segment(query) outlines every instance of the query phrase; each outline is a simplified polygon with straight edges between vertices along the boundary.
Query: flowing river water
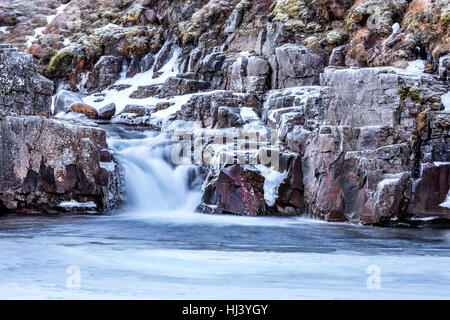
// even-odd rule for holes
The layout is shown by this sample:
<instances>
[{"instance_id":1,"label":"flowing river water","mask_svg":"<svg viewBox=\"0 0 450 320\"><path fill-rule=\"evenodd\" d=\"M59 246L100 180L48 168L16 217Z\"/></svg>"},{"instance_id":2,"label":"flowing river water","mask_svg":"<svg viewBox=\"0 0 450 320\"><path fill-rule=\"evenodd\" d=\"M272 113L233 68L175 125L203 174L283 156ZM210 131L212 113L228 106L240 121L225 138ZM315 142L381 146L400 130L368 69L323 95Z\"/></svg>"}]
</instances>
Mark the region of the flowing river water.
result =
<instances>
[{"instance_id":1,"label":"flowing river water","mask_svg":"<svg viewBox=\"0 0 450 320\"><path fill-rule=\"evenodd\" d=\"M103 216L33 217L5 216L0 218L0 299L285 299L450 299L450 230L434 228L381 228L339 223L328 223L301 217L294 218L246 217L198 214L194 212L200 198L201 179L198 169L192 166L173 166L169 164L170 142L159 133L134 131L108 126L108 143L116 152L124 168L127 202L118 212Z\"/></svg>"}]
</instances>

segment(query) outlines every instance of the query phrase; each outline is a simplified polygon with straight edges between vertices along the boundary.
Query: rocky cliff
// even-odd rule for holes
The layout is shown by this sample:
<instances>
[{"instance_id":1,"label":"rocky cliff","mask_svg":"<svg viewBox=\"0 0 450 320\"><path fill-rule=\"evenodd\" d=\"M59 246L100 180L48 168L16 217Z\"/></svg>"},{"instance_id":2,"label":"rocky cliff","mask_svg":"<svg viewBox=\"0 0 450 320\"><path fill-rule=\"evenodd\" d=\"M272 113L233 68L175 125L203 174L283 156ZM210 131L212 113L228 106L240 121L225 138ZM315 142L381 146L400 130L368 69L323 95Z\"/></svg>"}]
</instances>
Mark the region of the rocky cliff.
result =
<instances>
[{"instance_id":1,"label":"rocky cliff","mask_svg":"<svg viewBox=\"0 0 450 320\"><path fill-rule=\"evenodd\" d=\"M450 65L449 3L443 0L405 0L397 1L367 0L225 1L213 0L167 1L87 0L27 2L16 0L6 4L0 4L0 25L4 26L0 39L14 44L34 57L40 73L52 80L58 93L57 113L82 113L93 119L112 119L112 123L145 126L188 139L189 145L198 146L197 153L189 155L206 171L200 212L247 215L308 215L327 220L371 224L411 223L421 219L450 219L450 153L449 135L450 123L449 69ZM26 98L11 110L28 109L28 114L42 113L42 104L34 102L35 112ZM39 75L35 91L48 98L48 89ZM88 195L99 194L96 187L89 190ZM96 149L106 148L101 139Z\"/></svg>"}]
</instances>

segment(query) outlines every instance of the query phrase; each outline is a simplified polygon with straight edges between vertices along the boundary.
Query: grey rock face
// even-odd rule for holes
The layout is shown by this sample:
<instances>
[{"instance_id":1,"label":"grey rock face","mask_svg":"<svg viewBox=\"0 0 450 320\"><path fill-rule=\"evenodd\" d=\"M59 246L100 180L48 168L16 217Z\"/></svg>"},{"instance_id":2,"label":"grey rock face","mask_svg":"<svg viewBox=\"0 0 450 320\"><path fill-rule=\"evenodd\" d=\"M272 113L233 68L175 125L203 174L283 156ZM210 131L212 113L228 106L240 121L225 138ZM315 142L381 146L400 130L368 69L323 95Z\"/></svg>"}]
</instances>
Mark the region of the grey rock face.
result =
<instances>
[{"instance_id":1,"label":"grey rock face","mask_svg":"<svg viewBox=\"0 0 450 320\"><path fill-rule=\"evenodd\" d=\"M70 123L37 117L3 117L0 122L0 162L2 170L0 170L0 203L9 210L23 212L31 211L48 212L63 211L68 208L64 203L74 200L78 202L77 206L82 207L89 211L98 212L114 207L121 201L121 186L120 171L114 156L107 151L106 136L105 132L101 129L76 123Z\"/></svg>"},{"instance_id":2,"label":"grey rock face","mask_svg":"<svg viewBox=\"0 0 450 320\"><path fill-rule=\"evenodd\" d=\"M277 22L270 24L268 24L266 28L266 32L261 32L258 38L258 42L265 40L264 44L263 44L261 52L265 57L269 57L273 55L275 48L279 47L283 42L285 40L290 36L290 33L286 30L281 22Z\"/></svg>"},{"instance_id":3,"label":"grey rock face","mask_svg":"<svg viewBox=\"0 0 450 320\"><path fill-rule=\"evenodd\" d=\"M441 115L438 120L433 120L442 108L440 96L449 89L444 83L429 75L407 74L403 70L390 68L341 69L327 68L321 77L321 85L328 86L331 99L325 112L322 125L311 134L307 140L302 161L304 178L305 203L309 214L333 221L352 221L370 224L385 223L394 219L404 220L410 217L412 213L416 216L438 213L445 216L449 214L449 210L438 206L446 199L444 182L437 193L422 187L417 189L418 182L431 180L430 176L440 177L438 181L448 181L446 165L430 170L418 170L424 162L439 161L448 161L450 154L446 147L448 132L447 119Z\"/></svg>"},{"instance_id":4,"label":"grey rock face","mask_svg":"<svg viewBox=\"0 0 450 320\"><path fill-rule=\"evenodd\" d=\"M261 57L253 56L248 57L244 56L237 59L232 65L229 84L229 89L238 92L249 92L264 93L268 87L268 81L270 74L270 67L266 59Z\"/></svg>"},{"instance_id":5,"label":"grey rock face","mask_svg":"<svg viewBox=\"0 0 450 320\"><path fill-rule=\"evenodd\" d=\"M20 53L15 49L6 45L0 45L0 114L9 115L32 115L41 114L50 115L51 96L53 93L53 82L45 78L38 73L36 65L33 63L32 56Z\"/></svg>"},{"instance_id":6,"label":"grey rock face","mask_svg":"<svg viewBox=\"0 0 450 320\"><path fill-rule=\"evenodd\" d=\"M329 87L333 98L327 113L326 123L332 125L362 126L383 125L395 126L400 125L410 128L415 127L415 119L418 114L427 109L438 111L442 109L440 96L446 92L445 84L428 75L405 74L402 70L388 67L378 68L344 69L326 68L321 78L321 85Z\"/></svg>"},{"instance_id":7,"label":"grey rock face","mask_svg":"<svg viewBox=\"0 0 450 320\"><path fill-rule=\"evenodd\" d=\"M275 60L272 64L273 74L273 79L272 84L275 84L278 89L291 87L313 85L319 84L319 76L326 65L327 59L321 55L314 52L310 49L292 44L285 44L275 49Z\"/></svg>"}]
</instances>

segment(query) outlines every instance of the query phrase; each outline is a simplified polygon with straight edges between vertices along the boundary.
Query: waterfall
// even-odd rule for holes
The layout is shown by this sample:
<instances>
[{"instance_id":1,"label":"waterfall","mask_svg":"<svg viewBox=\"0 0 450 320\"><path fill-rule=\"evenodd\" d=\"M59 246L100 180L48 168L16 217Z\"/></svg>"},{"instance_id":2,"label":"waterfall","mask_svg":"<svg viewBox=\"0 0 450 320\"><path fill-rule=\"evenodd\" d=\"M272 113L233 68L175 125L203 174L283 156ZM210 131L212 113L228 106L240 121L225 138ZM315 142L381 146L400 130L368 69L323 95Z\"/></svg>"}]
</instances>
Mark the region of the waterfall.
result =
<instances>
[{"instance_id":1,"label":"waterfall","mask_svg":"<svg viewBox=\"0 0 450 320\"><path fill-rule=\"evenodd\" d=\"M202 181L199 168L193 165L174 165L171 159L171 155L174 142L168 139L166 134L148 131L144 132L132 131L116 127L108 129L110 134L108 141L109 146L114 150L119 158L124 171L125 185L126 207L128 212L140 216L161 216L179 213L194 212L200 202Z\"/></svg>"}]
</instances>

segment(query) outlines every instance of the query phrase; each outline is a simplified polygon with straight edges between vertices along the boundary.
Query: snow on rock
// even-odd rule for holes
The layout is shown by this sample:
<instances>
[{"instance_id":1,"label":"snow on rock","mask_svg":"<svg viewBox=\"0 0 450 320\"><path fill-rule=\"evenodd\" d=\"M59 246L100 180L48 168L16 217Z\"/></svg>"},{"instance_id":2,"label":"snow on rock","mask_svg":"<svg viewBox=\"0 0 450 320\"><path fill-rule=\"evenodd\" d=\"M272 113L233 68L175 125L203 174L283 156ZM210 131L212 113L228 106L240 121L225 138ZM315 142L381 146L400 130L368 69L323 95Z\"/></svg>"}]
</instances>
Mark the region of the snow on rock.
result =
<instances>
[{"instance_id":1,"label":"snow on rock","mask_svg":"<svg viewBox=\"0 0 450 320\"><path fill-rule=\"evenodd\" d=\"M398 23L396 23L392 25L392 34L394 34L398 32L400 28L400 24Z\"/></svg>"},{"instance_id":2,"label":"snow on rock","mask_svg":"<svg viewBox=\"0 0 450 320\"><path fill-rule=\"evenodd\" d=\"M75 200L70 200L72 201L65 201L60 203L59 205L60 207L69 208L96 208L97 206L93 201L85 202L86 203L81 203Z\"/></svg>"},{"instance_id":3,"label":"snow on rock","mask_svg":"<svg viewBox=\"0 0 450 320\"><path fill-rule=\"evenodd\" d=\"M443 207L448 208L450 209L450 188L449 190L445 201L439 205L439 206Z\"/></svg>"},{"instance_id":4,"label":"snow on rock","mask_svg":"<svg viewBox=\"0 0 450 320\"><path fill-rule=\"evenodd\" d=\"M0 26L0 33L3 33L6 34L10 32L6 29L10 28L7 26Z\"/></svg>"},{"instance_id":5,"label":"snow on rock","mask_svg":"<svg viewBox=\"0 0 450 320\"><path fill-rule=\"evenodd\" d=\"M33 35L27 37L27 47L30 47L34 41L44 35L45 30L47 26L43 27L40 27L35 29ZM56 13L57 14L53 15L46 16L47 24L48 25L59 15L63 13L65 9L70 3L66 3L68 4L62 4L56 9Z\"/></svg>"},{"instance_id":6,"label":"snow on rock","mask_svg":"<svg viewBox=\"0 0 450 320\"><path fill-rule=\"evenodd\" d=\"M153 78L154 72L154 68L152 68L148 71L136 74L133 78L126 78L125 74L122 72L120 79L116 81L115 86L120 85L129 85L129 87L121 91L114 89L105 89L102 93L104 97L103 101L98 102L98 95L88 95L83 99L85 103L99 110L103 107L111 103L115 103L118 115L127 105L133 104L138 105L154 105L160 102L175 102L175 104L162 112L158 112L153 115L154 117L159 118L165 117L177 111L181 107L180 102L185 103L192 95L181 96L169 99L160 99L155 97L151 97L143 99L136 99L130 98L131 94L138 89L139 86L160 85L164 84L167 79L177 75L179 71L179 57L181 54L181 49L177 48L169 61L159 70L161 74L158 78Z\"/></svg>"},{"instance_id":7,"label":"snow on rock","mask_svg":"<svg viewBox=\"0 0 450 320\"><path fill-rule=\"evenodd\" d=\"M450 91L448 92L442 96L441 97L441 101L445 109L444 111L446 112L450 112Z\"/></svg>"},{"instance_id":8,"label":"snow on rock","mask_svg":"<svg viewBox=\"0 0 450 320\"><path fill-rule=\"evenodd\" d=\"M415 74L423 74L425 70L425 60L422 60L418 59L408 63L408 67L404 70L408 73Z\"/></svg>"},{"instance_id":9,"label":"snow on rock","mask_svg":"<svg viewBox=\"0 0 450 320\"><path fill-rule=\"evenodd\" d=\"M278 196L278 189L281 183L286 179L288 175L287 171L281 173L271 168L269 168L259 163L256 167L260 172L265 179L264 184L264 198L268 206L272 206L274 205Z\"/></svg>"},{"instance_id":10,"label":"snow on rock","mask_svg":"<svg viewBox=\"0 0 450 320\"><path fill-rule=\"evenodd\" d=\"M246 122L249 122L259 120L259 118L255 111L254 112L253 108L247 107L242 107L240 113L241 118Z\"/></svg>"}]
</instances>

